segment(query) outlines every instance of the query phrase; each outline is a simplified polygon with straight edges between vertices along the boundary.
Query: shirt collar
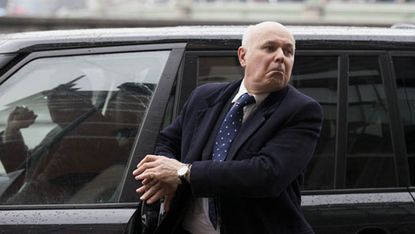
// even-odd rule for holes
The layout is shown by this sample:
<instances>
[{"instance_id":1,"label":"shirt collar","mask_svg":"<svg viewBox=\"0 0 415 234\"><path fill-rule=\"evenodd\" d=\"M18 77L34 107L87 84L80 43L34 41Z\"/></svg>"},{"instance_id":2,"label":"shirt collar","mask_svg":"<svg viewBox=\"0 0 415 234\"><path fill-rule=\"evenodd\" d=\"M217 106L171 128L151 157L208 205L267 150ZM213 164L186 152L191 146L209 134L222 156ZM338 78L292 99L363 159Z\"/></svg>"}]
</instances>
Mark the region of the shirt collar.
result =
<instances>
[{"instance_id":1,"label":"shirt collar","mask_svg":"<svg viewBox=\"0 0 415 234\"><path fill-rule=\"evenodd\" d=\"M237 93L232 100L232 103L235 103L239 98L239 97L245 93L247 93L249 94L246 88L244 84L244 80L242 80L241 84ZM270 93L264 93L262 94L250 94L250 95L254 96L255 100L255 105L258 105L262 103Z\"/></svg>"}]
</instances>

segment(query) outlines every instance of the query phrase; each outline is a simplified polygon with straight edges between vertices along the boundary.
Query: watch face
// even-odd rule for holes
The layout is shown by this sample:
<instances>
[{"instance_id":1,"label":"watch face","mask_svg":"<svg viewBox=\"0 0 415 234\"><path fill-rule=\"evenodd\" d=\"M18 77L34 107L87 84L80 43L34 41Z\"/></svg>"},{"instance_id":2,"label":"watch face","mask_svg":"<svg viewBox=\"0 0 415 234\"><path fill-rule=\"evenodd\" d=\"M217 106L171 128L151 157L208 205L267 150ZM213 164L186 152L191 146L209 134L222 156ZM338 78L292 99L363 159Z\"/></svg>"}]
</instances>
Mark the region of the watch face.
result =
<instances>
[{"instance_id":1,"label":"watch face","mask_svg":"<svg viewBox=\"0 0 415 234\"><path fill-rule=\"evenodd\" d=\"M186 174L188 167L186 166L181 167L178 171L178 175L180 176L184 176Z\"/></svg>"}]
</instances>

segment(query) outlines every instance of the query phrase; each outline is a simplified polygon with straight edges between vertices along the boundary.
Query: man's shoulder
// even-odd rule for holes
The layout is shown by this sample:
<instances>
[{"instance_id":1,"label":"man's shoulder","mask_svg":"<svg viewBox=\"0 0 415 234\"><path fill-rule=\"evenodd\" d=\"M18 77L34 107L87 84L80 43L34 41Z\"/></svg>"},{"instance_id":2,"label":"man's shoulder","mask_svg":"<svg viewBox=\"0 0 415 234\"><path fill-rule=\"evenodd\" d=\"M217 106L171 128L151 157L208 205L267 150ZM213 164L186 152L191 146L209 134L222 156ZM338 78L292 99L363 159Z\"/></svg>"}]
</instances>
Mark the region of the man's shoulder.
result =
<instances>
[{"instance_id":1,"label":"man's shoulder","mask_svg":"<svg viewBox=\"0 0 415 234\"><path fill-rule=\"evenodd\" d=\"M310 102L314 103L318 103L316 100L294 87L290 85L287 86L288 90L287 95L289 95L289 98L294 99L296 99L301 102L308 103Z\"/></svg>"},{"instance_id":2,"label":"man's shoulder","mask_svg":"<svg viewBox=\"0 0 415 234\"><path fill-rule=\"evenodd\" d=\"M207 99L211 98L215 99L223 95L227 95L229 91L233 92L233 89L237 87L240 82L240 80L238 81L234 81L227 83L209 83L198 86L193 92L193 98L207 98Z\"/></svg>"},{"instance_id":3,"label":"man's shoulder","mask_svg":"<svg viewBox=\"0 0 415 234\"><path fill-rule=\"evenodd\" d=\"M288 87L287 98L285 98L285 106L289 106L291 110L294 113L298 113L298 111L303 110L307 110L308 113L316 113L316 116L319 116L319 118L322 118L323 113L322 108L319 102L314 99L301 91L289 85Z\"/></svg>"},{"instance_id":4,"label":"man's shoulder","mask_svg":"<svg viewBox=\"0 0 415 234\"><path fill-rule=\"evenodd\" d=\"M206 83L208 84L204 84L197 87L194 92L200 94L210 94L214 91L220 91L229 85L231 84L229 83Z\"/></svg>"}]
</instances>

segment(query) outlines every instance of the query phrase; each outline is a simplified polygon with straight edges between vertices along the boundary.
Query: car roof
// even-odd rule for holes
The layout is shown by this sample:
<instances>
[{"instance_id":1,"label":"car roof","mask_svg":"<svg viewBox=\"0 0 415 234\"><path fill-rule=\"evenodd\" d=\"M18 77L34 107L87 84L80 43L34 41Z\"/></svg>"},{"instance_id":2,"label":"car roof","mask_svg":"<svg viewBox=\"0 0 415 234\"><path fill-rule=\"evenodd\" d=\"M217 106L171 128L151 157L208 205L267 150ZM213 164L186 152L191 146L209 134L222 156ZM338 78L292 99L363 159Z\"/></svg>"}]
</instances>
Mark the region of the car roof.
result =
<instances>
[{"instance_id":1,"label":"car roof","mask_svg":"<svg viewBox=\"0 0 415 234\"><path fill-rule=\"evenodd\" d=\"M67 44L78 44L80 46L86 44L97 44L124 43L128 42L133 43L146 43L155 41L162 42L188 42L194 40L235 40L240 41L247 26L179 26L175 27L134 28L91 29L65 30L30 32L7 34L0 35L0 53L10 53L18 51L22 49L38 45ZM415 42L415 29L411 28L387 28L365 27L325 26L287 26L293 34L297 42L310 41L351 41L413 43Z\"/></svg>"}]
</instances>

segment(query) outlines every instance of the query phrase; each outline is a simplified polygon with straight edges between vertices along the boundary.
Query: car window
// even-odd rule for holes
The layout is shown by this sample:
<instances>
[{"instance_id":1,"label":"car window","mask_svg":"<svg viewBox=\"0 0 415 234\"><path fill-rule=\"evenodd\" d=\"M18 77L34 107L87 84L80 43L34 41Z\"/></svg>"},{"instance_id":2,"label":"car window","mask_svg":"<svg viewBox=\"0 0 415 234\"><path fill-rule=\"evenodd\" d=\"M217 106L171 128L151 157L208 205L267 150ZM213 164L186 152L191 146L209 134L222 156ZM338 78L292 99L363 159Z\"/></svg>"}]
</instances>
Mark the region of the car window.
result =
<instances>
[{"instance_id":1,"label":"car window","mask_svg":"<svg viewBox=\"0 0 415 234\"><path fill-rule=\"evenodd\" d=\"M346 178L346 188L363 188L392 187L397 186L396 181L396 175L394 159L394 153L392 149L390 124L385 92L379 66L378 56L350 56L348 96L348 126Z\"/></svg>"},{"instance_id":2,"label":"car window","mask_svg":"<svg viewBox=\"0 0 415 234\"><path fill-rule=\"evenodd\" d=\"M15 73L0 86L0 204L55 204L100 203L117 201L116 194L134 143L169 55L170 51L148 51L144 52L116 53L42 58L31 61Z\"/></svg>"},{"instance_id":3,"label":"car window","mask_svg":"<svg viewBox=\"0 0 415 234\"><path fill-rule=\"evenodd\" d=\"M334 183L335 147L336 138L337 114L337 93L338 71L338 56L309 56L296 56L293 69L291 83L299 90L305 94L313 98L321 104L323 110L324 118L320 138L313 157L306 170L304 188L306 190L334 189Z\"/></svg>"},{"instance_id":4,"label":"car window","mask_svg":"<svg viewBox=\"0 0 415 234\"><path fill-rule=\"evenodd\" d=\"M409 166L411 183L412 186L415 185L415 143L414 145L415 137L415 56L404 56L400 57L393 57L394 70L396 78L398 101L398 105L400 112L404 129L405 138L406 146L406 150L408 157Z\"/></svg>"},{"instance_id":5,"label":"car window","mask_svg":"<svg viewBox=\"0 0 415 234\"><path fill-rule=\"evenodd\" d=\"M241 79L243 76L243 71L239 64L238 58L235 56L200 56L198 59L198 63L197 84L200 85L207 83L216 82L229 82L235 80Z\"/></svg>"}]
</instances>

